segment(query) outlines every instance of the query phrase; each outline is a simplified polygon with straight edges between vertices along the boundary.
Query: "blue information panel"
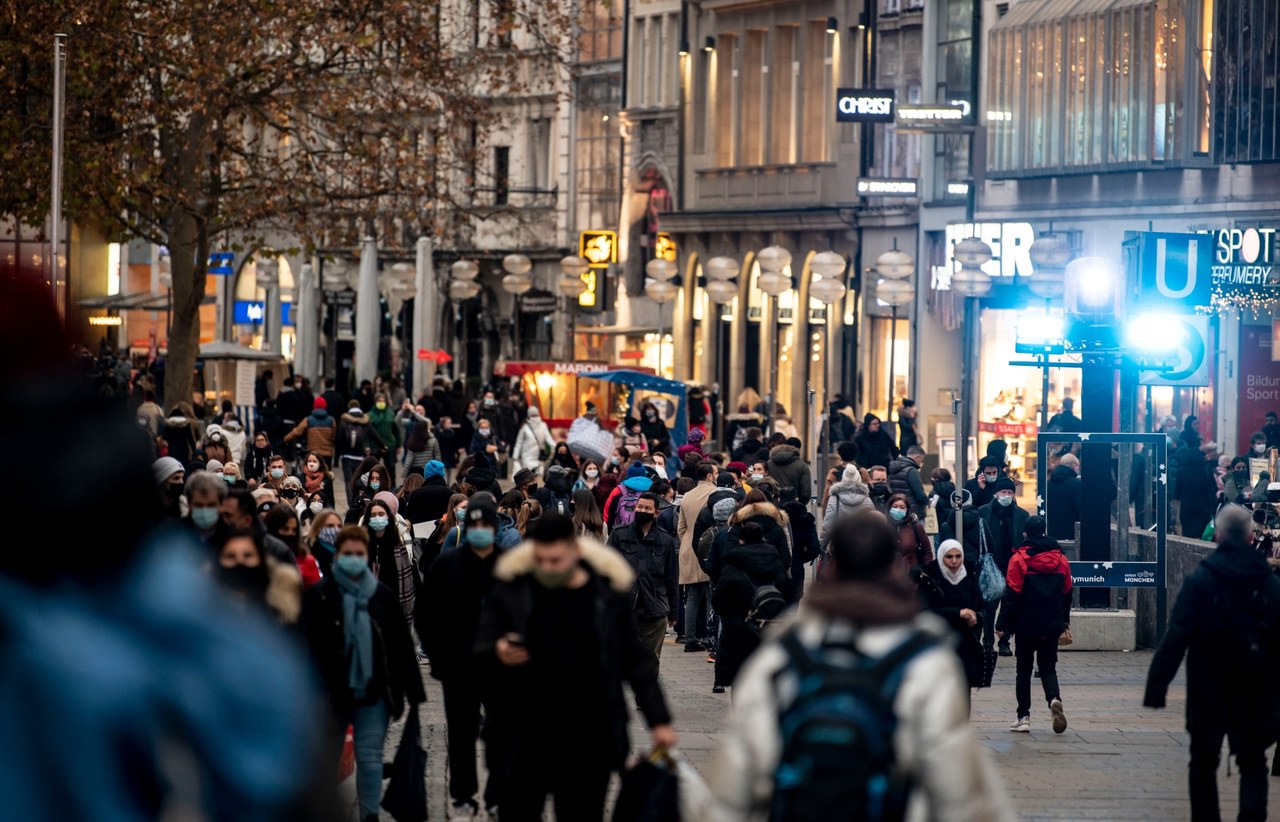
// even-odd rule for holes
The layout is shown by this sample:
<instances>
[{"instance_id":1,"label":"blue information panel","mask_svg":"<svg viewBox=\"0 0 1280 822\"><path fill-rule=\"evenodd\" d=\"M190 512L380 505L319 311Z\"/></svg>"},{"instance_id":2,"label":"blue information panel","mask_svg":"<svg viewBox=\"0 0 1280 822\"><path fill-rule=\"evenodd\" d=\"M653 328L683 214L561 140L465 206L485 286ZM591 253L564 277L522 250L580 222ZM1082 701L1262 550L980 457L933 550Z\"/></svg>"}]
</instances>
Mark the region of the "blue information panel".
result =
<instances>
[{"instance_id":1,"label":"blue information panel","mask_svg":"<svg viewBox=\"0 0 1280 822\"><path fill-rule=\"evenodd\" d=\"M1074 587L1139 587L1156 588L1158 584L1158 562L1124 561L1104 562L1092 561L1070 561Z\"/></svg>"},{"instance_id":2,"label":"blue information panel","mask_svg":"<svg viewBox=\"0 0 1280 822\"><path fill-rule=\"evenodd\" d=\"M238 325L261 324L265 316L265 307L262 301L235 301L233 312L233 323ZM283 326L293 326L295 322L295 303L289 302L281 303L282 322Z\"/></svg>"}]
</instances>

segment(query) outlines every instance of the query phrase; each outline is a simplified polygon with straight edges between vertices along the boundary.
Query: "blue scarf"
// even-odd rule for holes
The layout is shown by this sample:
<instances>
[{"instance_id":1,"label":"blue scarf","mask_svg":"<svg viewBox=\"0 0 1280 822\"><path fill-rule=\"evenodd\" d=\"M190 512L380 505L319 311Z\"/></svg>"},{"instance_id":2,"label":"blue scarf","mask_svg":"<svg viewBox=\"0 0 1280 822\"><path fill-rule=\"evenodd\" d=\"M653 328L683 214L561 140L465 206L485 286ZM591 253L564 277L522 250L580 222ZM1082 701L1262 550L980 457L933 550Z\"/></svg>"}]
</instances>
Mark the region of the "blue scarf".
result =
<instances>
[{"instance_id":1,"label":"blue scarf","mask_svg":"<svg viewBox=\"0 0 1280 822\"><path fill-rule=\"evenodd\" d=\"M363 699L373 673L373 641L372 624L367 605L378 588L378 581L367 568L360 577L354 579L335 569L333 575L343 599L344 633L344 655L348 661L348 683L356 699Z\"/></svg>"}]
</instances>

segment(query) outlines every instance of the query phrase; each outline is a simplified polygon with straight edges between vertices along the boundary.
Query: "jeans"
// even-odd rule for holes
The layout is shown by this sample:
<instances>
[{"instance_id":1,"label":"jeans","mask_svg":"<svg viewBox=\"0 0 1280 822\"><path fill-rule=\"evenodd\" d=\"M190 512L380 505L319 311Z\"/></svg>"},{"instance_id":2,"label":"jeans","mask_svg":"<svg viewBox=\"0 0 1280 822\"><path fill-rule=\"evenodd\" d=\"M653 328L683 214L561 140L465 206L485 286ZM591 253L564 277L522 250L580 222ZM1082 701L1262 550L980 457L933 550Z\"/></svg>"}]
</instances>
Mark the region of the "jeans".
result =
<instances>
[{"instance_id":1,"label":"jeans","mask_svg":"<svg viewBox=\"0 0 1280 822\"><path fill-rule=\"evenodd\" d=\"M362 816L378 814L382 794L384 745L389 722L388 709L384 698L371 705L356 706L348 720L353 727L354 750L356 761L356 785L358 802Z\"/></svg>"},{"instance_id":2,"label":"jeans","mask_svg":"<svg viewBox=\"0 0 1280 822\"><path fill-rule=\"evenodd\" d=\"M659 667L663 643L669 622L664 616L653 619L643 618L637 620L639 629L639 635L642 645L647 649L652 651L655 662L655 671Z\"/></svg>"},{"instance_id":3,"label":"jeans","mask_svg":"<svg viewBox=\"0 0 1280 822\"><path fill-rule=\"evenodd\" d=\"M1230 750L1236 757L1240 775L1238 820L1242 822L1267 819L1268 781L1264 746L1243 738L1243 734L1232 733L1228 735L1225 729L1202 730L1198 729L1191 733L1189 779L1192 822L1218 822L1220 815L1218 800L1217 770L1224 736L1230 736Z\"/></svg>"},{"instance_id":4,"label":"jeans","mask_svg":"<svg viewBox=\"0 0 1280 822\"><path fill-rule=\"evenodd\" d=\"M1056 673L1056 666L1058 650L1058 636L1036 638L1018 635L1015 643L1017 716L1021 718L1030 716L1031 684L1033 669L1038 661L1046 704L1060 697L1059 685Z\"/></svg>"},{"instance_id":5,"label":"jeans","mask_svg":"<svg viewBox=\"0 0 1280 822\"><path fill-rule=\"evenodd\" d=\"M446 723L448 731L449 795L454 802L474 802L478 787L476 743L481 727L482 684L471 676L454 676L442 681ZM490 767L484 796L486 807L496 806L501 778L492 764L491 757L487 756Z\"/></svg>"},{"instance_id":6,"label":"jeans","mask_svg":"<svg viewBox=\"0 0 1280 822\"><path fill-rule=\"evenodd\" d=\"M704 605L709 605L709 582L701 582L686 585L685 616L684 624L686 642L692 642L696 640L705 640L707 636L707 625L699 620L699 615Z\"/></svg>"}]
</instances>

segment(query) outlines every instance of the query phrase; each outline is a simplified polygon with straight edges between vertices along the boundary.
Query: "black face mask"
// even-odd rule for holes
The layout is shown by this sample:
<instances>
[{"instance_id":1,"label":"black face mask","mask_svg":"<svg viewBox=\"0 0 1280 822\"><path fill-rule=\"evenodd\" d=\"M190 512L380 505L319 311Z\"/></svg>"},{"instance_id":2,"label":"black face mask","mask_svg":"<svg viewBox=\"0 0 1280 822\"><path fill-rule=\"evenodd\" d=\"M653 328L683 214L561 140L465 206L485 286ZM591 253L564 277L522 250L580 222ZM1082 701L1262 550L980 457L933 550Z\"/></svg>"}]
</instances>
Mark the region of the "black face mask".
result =
<instances>
[{"instance_id":1,"label":"black face mask","mask_svg":"<svg viewBox=\"0 0 1280 822\"><path fill-rule=\"evenodd\" d=\"M890 492L887 483L879 482L872 484L871 489L872 493L876 495L886 495Z\"/></svg>"},{"instance_id":2,"label":"black face mask","mask_svg":"<svg viewBox=\"0 0 1280 822\"><path fill-rule=\"evenodd\" d=\"M1247 470L1237 470L1233 472L1234 476L1237 480L1245 480L1248 474Z\"/></svg>"},{"instance_id":3,"label":"black face mask","mask_svg":"<svg viewBox=\"0 0 1280 822\"><path fill-rule=\"evenodd\" d=\"M640 512L638 511L633 514L635 524L643 527L651 524L654 520L656 515L650 512Z\"/></svg>"},{"instance_id":4,"label":"black face mask","mask_svg":"<svg viewBox=\"0 0 1280 822\"><path fill-rule=\"evenodd\" d=\"M268 582L267 568L262 564L256 567L251 567L239 564L229 568L218 566L218 578L231 592L254 598L260 598L265 592Z\"/></svg>"}]
</instances>

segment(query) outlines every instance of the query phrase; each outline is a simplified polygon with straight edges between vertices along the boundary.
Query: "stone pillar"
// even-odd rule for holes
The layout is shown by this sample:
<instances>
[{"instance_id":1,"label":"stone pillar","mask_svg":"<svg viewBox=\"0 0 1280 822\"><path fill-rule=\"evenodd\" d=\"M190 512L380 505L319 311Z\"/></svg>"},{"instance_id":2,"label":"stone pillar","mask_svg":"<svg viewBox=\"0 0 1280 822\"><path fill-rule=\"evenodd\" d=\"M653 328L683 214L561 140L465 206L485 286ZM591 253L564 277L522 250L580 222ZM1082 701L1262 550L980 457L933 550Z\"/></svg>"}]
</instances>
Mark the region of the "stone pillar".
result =
<instances>
[{"instance_id":1,"label":"stone pillar","mask_svg":"<svg viewBox=\"0 0 1280 822\"><path fill-rule=\"evenodd\" d=\"M356 381L373 380L377 372L381 322L380 297L377 278L378 268L376 238L367 235L362 242L356 304Z\"/></svg>"}]
</instances>

